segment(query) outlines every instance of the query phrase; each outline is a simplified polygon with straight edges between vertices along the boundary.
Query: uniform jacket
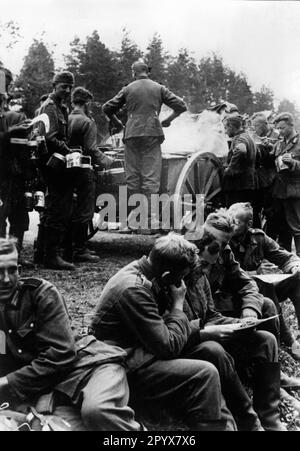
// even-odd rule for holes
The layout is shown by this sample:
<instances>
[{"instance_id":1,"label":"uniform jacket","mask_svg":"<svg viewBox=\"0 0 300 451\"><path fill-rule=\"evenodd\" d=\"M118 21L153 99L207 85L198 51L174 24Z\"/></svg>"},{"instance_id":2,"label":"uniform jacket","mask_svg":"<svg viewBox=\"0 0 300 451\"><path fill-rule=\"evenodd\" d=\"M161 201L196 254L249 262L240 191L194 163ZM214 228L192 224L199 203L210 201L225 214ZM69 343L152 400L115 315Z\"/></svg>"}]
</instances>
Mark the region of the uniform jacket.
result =
<instances>
[{"instance_id":1,"label":"uniform jacket","mask_svg":"<svg viewBox=\"0 0 300 451\"><path fill-rule=\"evenodd\" d=\"M215 305L218 311L225 311L242 310L246 308L250 308L256 311L259 317L262 313L263 297L259 292L256 284L240 266L238 262L235 259L232 250L228 244L222 251L218 260L212 267L208 277Z\"/></svg>"},{"instance_id":2,"label":"uniform jacket","mask_svg":"<svg viewBox=\"0 0 300 451\"><path fill-rule=\"evenodd\" d=\"M201 342L201 331L205 326L221 324L231 324L238 321L236 318L226 317L216 310L209 282L206 275L199 275L196 280L193 278L185 280L187 288L186 301L184 305L184 311L189 319L192 331L189 341L197 343Z\"/></svg>"},{"instance_id":3,"label":"uniform jacket","mask_svg":"<svg viewBox=\"0 0 300 451\"><path fill-rule=\"evenodd\" d=\"M8 155L9 137L7 119L6 121L5 113L1 112L0 113L0 184L1 186L1 181L6 177L9 163Z\"/></svg>"},{"instance_id":4,"label":"uniform jacket","mask_svg":"<svg viewBox=\"0 0 300 451\"><path fill-rule=\"evenodd\" d=\"M50 283L40 279L21 279L17 291L9 303L0 305L0 331L5 334L6 356L0 355L1 373L8 378L9 388L13 395L22 400L34 397L55 388L77 401L76 394L79 388L96 366L108 362L117 362L122 363L125 357L125 352L118 348L101 343L91 336L87 336L79 340L76 344L71 330L68 313L63 299L55 287Z\"/></svg>"},{"instance_id":5,"label":"uniform jacket","mask_svg":"<svg viewBox=\"0 0 300 451\"><path fill-rule=\"evenodd\" d=\"M97 147L97 126L94 119L85 114L84 112L78 109L74 109L69 116L68 121L69 146L81 146L84 155L92 156L92 163L100 166L104 165L106 160L106 156Z\"/></svg>"},{"instance_id":6,"label":"uniform jacket","mask_svg":"<svg viewBox=\"0 0 300 451\"><path fill-rule=\"evenodd\" d=\"M158 292L150 264L145 256L139 260L132 262L121 270L113 277L109 281L101 294L91 326L91 332L99 339L118 346L128 351L127 364L129 369L136 369L154 359L169 359L176 358L181 352L187 341L191 331L188 318L182 311L175 309L163 316L166 306L162 304L167 299L163 299Z\"/></svg>"},{"instance_id":7,"label":"uniform jacket","mask_svg":"<svg viewBox=\"0 0 300 451\"><path fill-rule=\"evenodd\" d=\"M224 173L223 184L223 188L225 191L244 190L254 190L257 186L257 182L255 170L256 162L256 153L257 153L255 144L251 136L247 132L242 132L233 138L228 156L228 166ZM247 150L243 150L238 147L239 144L244 144Z\"/></svg>"},{"instance_id":8,"label":"uniform jacket","mask_svg":"<svg viewBox=\"0 0 300 451\"><path fill-rule=\"evenodd\" d=\"M275 129L270 129L265 137L257 137L256 143L257 147L257 158L256 163L257 169L258 189L272 187L276 174L275 157L273 152L276 140L279 138L279 134ZM258 141L263 140L268 137L271 141L263 144Z\"/></svg>"},{"instance_id":9,"label":"uniform jacket","mask_svg":"<svg viewBox=\"0 0 300 451\"><path fill-rule=\"evenodd\" d=\"M277 143L274 150L276 161L278 161L278 157L286 153L290 153L293 158L291 167L277 172L275 178L273 190L273 197L281 199L296 198L300 198L300 144L299 135L298 133L289 141L282 140Z\"/></svg>"},{"instance_id":10,"label":"uniform jacket","mask_svg":"<svg viewBox=\"0 0 300 451\"><path fill-rule=\"evenodd\" d=\"M26 120L26 115L23 113L19 113L15 111L9 110L5 112L6 122L7 120L8 127L13 127L11 126L17 125L21 123L25 120Z\"/></svg>"},{"instance_id":11,"label":"uniform jacket","mask_svg":"<svg viewBox=\"0 0 300 451\"><path fill-rule=\"evenodd\" d=\"M46 136L46 141L48 150L51 155L56 152L61 154L66 155L69 151L67 144L68 136L68 111L66 106L62 104L56 97L54 93L51 93L44 103L43 103L38 112L40 114L44 113L48 115L50 123L50 129Z\"/></svg>"},{"instance_id":12,"label":"uniform jacket","mask_svg":"<svg viewBox=\"0 0 300 451\"><path fill-rule=\"evenodd\" d=\"M146 77L144 77L133 82L125 87L112 99L103 105L103 111L109 117L114 114L125 105L127 109L127 118L124 140L135 137L151 136L160 137L162 142L164 136L159 117L162 105L165 104L176 112L181 113L187 110L185 102L174 94L164 86Z\"/></svg>"},{"instance_id":13,"label":"uniform jacket","mask_svg":"<svg viewBox=\"0 0 300 451\"><path fill-rule=\"evenodd\" d=\"M253 271L258 269L263 260L267 260L279 267L284 273L289 273L295 266L300 268L300 258L280 247L273 239L269 237L260 229L249 229L248 233L247 233L243 242L239 243L233 240L231 242L231 248L237 261L238 261L243 269L247 271Z\"/></svg>"}]
</instances>

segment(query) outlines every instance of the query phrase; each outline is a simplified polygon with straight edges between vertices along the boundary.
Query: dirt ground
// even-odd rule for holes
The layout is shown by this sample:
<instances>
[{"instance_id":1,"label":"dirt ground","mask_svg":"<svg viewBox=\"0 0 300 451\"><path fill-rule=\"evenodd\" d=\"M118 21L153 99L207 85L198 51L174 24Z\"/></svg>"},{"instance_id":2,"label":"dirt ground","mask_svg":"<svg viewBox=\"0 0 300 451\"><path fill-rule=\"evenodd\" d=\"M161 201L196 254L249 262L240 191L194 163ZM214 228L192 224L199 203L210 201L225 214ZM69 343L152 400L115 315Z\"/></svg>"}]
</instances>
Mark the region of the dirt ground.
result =
<instances>
[{"instance_id":1,"label":"dirt ground","mask_svg":"<svg viewBox=\"0 0 300 451\"><path fill-rule=\"evenodd\" d=\"M37 265L34 270L24 270L22 275L45 278L55 284L64 296L70 313L74 332L79 335L85 332L90 320L91 315L103 288L111 276L124 266L133 260L147 254L155 238L151 236L131 235L121 235L114 233L99 233L90 241L89 246L96 251L100 261L95 264L79 264L75 272L49 270ZM282 420L286 423L289 430L296 430L300 425L300 412L295 410L288 402L283 402L281 408ZM150 430L171 430L186 429L166 416L163 412L159 412L160 420L159 425L144 420ZM289 354L282 349L280 355L283 370L289 375L300 376L300 363L295 362ZM283 307L284 315L296 335L297 327L293 306L290 302L286 302ZM31 259L33 251L33 238L35 231L35 227L26 234L25 256ZM300 401L298 392L288 391L294 396Z\"/></svg>"}]
</instances>

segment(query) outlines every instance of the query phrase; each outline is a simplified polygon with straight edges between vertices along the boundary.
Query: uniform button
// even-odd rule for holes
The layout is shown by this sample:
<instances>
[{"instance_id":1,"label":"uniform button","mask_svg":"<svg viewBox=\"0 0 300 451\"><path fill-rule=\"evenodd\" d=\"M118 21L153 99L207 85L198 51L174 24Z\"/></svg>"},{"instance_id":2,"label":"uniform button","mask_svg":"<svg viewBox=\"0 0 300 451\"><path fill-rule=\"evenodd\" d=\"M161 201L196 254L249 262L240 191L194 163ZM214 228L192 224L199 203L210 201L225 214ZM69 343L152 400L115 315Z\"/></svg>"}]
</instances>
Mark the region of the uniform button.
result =
<instances>
[{"instance_id":1,"label":"uniform button","mask_svg":"<svg viewBox=\"0 0 300 451\"><path fill-rule=\"evenodd\" d=\"M31 323L30 326L30 328L34 328L34 323Z\"/></svg>"},{"instance_id":2,"label":"uniform button","mask_svg":"<svg viewBox=\"0 0 300 451\"><path fill-rule=\"evenodd\" d=\"M22 352L21 348L20 350L19 348L18 353L21 354Z\"/></svg>"},{"instance_id":3,"label":"uniform button","mask_svg":"<svg viewBox=\"0 0 300 451\"><path fill-rule=\"evenodd\" d=\"M11 328L10 330L9 328L8 333L11 334L12 332Z\"/></svg>"}]
</instances>

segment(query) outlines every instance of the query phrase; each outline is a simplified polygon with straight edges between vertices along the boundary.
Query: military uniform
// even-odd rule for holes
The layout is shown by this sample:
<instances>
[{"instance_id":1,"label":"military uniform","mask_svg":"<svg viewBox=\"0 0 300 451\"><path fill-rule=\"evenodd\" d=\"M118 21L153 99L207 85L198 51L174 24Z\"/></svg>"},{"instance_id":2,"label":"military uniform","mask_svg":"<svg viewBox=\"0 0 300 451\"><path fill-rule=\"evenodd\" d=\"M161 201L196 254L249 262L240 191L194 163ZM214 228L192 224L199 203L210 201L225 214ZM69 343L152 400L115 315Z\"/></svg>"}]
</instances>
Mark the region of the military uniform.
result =
<instances>
[{"instance_id":1,"label":"military uniform","mask_svg":"<svg viewBox=\"0 0 300 451\"><path fill-rule=\"evenodd\" d=\"M256 163L257 151L256 146L252 138L248 133L242 131L233 137L230 147L227 163L227 168L225 169L222 186L225 194L226 207L229 207L233 204L239 202L249 202L252 204L254 211L254 220L256 223L260 223L259 213L255 203L257 186ZM241 149L240 144L244 145L247 150Z\"/></svg>"},{"instance_id":2,"label":"military uniform","mask_svg":"<svg viewBox=\"0 0 300 451\"><path fill-rule=\"evenodd\" d=\"M159 194L162 162L161 151L161 144L164 140L164 136L159 117L162 105L165 104L179 114L187 110L186 105L183 100L178 97L165 87L153 81L146 76L141 76L141 78L131 83L125 87L112 99L103 105L103 111L109 118L125 105L127 109L127 120L124 137L125 149L125 162L126 178L129 195L140 193L145 194L149 201L152 194Z\"/></svg>"},{"instance_id":3,"label":"military uniform","mask_svg":"<svg viewBox=\"0 0 300 451\"><path fill-rule=\"evenodd\" d=\"M243 242L238 242L233 239L231 242L231 247L236 259L244 270L251 271L257 271L265 259L277 266L284 273L292 273L294 269L300 269L300 258L280 247L274 240L269 237L260 229L249 229ZM266 296L271 297L276 304L279 310L281 310L279 303L283 302L289 297L294 305L299 327L300 329L300 281L299 274L294 274L290 279L281 281L275 286L268 284L260 284L260 291ZM282 339L287 342L291 343L290 333L285 323L281 323L281 329Z\"/></svg>"},{"instance_id":4,"label":"military uniform","mask_svg":"<svg viewBox=\"0 0 300 451\"><path fill-rule=\"evenodd\" d=\"M12 408L21 408L20 403L28 402L32 405L44 393L48 393L54 390L54 414L57 413L78 429L99 430L140 430L140 425L134 421L133 411L127 406L128 396L128 389L125 372L121 365L125 356L124 350L100 342L91 336L86 336L75 344L65 303L56 288L49 282L39 279L20 279L16 292L10 301L0 305L0 366L1 376L7 376L9 389L5 392L1 391L1 402L10 400ZM81 410L82 422L79 415ZM117 397L118 404L114 403Z\"/></svg>"},{"instance_id":5,"label":"military uniform","mask_svg":"<svg viewBox=\"0 0 300 451\"><path fill-rule=\"evenodd\" d=\"M225 418L230 419L230 415L225 407L220 390L218 373L210 363L194 359L188 349L184 351L191 333L191 328L188 318L181 310L176 309L166 310L170 299L160 288L155 280L152 268L145 256L138 260L133 262L122 269L109 280L100 297L91 326L91 331L97 338L109 343L119 346L127 351L126 365L128 369L128 376L129 382L132 387L133 397L147 404L148 408L154 407L156 412L158 407L166 409L180 413L187 423L196 430L219 428L223 431L226 426Z\"/></svg>"},{"instance_id":6,"label":"military uniform","mask_svg":"<svg viewBox=\"0 0 300 451\"><path fill-rule=\"evenodd\" d=\"M8 142L6 149L6 163L7 167L6 176L4 175L2 179L2 198L3 204L0 216L0 236L5 237L6 235L6 220L9 220L10 226L9 235L17 238L17 242L19 255L22 249L24 234L29 228L29 215L26 207L24 194L26 190L25 181L25 177L22 171L22 165L19 165L17 160L18 156L13 153ZM25 115L12 111L8 111L4 113L8 131L9 128L19 124L26 119Z\"/></svg>"},{"instance_id":7,"label":"military uniform","mask_svg":"<svg viewBox=\"0 0 300 451\"><path fill-rule=\"evenodd\" d=\"M44 172L47 187L45 212L41 226L45 228L45 253L46 261L51 260L59 254L69 223L72 214L73 204L73 189L71 173L62 165L62 169L56 170L46 166ZM39 113L44 113L48 115L50 123L50 129L46 136L46 142L49 154L49 157L55 153L64 156L69 153L68 140L68 112L67 107L58 100L52 92L40 108Z\"/></svg>"}]
</instances>

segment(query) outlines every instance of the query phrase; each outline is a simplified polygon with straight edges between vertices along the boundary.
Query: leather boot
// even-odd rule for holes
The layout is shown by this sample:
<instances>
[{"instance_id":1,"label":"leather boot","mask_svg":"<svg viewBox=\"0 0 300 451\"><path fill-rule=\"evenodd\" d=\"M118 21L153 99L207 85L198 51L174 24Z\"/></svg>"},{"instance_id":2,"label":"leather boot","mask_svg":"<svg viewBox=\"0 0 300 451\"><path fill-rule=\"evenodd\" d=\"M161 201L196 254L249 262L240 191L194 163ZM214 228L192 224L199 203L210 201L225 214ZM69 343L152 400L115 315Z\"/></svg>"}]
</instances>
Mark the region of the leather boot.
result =
<instances>
[{"instance_id":1,"label":"leather boot","mask_svg":"<svg viewBox=\"0 0 300 451\"><path fill-rule=\"evenodd\" d=\"M266 431L285 431L287 430L284 425L280 420L279 403L280 405L280 364L276 362L257 363L254 368L253 385L253 405L256 412L257 412L263 427Z\"/></svg>"},{"instance_id":2,"label":"leather boot","mask_svg":"<svg viewBox=\"0 0 300 451\"><path fill-rule=\"evenodd\" d=\"M54 229L47 228L45 232L46 243L45 246L45 255L44 264L46 268L58 270L70 270L72 271L76 269L75 265L64 260L60 255L60 243L61 239L60 236L60 232Z\"/></svg>"},{"instance_id":3,"label":"leather boot","mask_svg":"<svg viewBox=\"0 0 300 451\"><path fill-rule=\"evenodd\" d=\"M91 254L87 248L86 245L88 233L88 224L81 224L75 223L72 227L73 240L74 244L74 249L73 258L74 262L86 262L95 263L99 261L99 258L96 256Z\"/></svg>"},{"instance_id":4,"label":"leather boot","mask_svg":"<svg viewBox=\"0 0 300 451\"><path fill-rule=\"evenodd\" d=\"M296 251L297 256L300 256L300 236L294 236L294 239Z\"/></svg>"}]
</instances>

